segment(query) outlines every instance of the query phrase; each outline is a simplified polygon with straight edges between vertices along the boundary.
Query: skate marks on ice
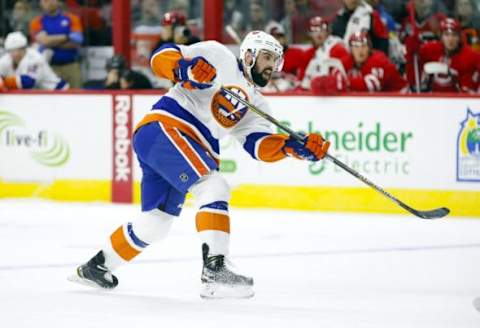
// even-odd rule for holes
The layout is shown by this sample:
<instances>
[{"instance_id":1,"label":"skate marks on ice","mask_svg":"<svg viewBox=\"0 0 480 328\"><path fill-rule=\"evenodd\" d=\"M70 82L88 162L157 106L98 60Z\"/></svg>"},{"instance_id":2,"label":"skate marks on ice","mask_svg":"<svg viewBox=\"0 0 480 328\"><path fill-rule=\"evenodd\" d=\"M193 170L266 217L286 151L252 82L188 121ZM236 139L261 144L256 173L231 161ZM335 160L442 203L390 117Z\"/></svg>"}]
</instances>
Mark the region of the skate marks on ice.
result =
<instances>
[{"instance_id":1,"label":"skate marks on ice","mask_svg":"<svg viewBox=\"0 0 480 328\"><path fill-rule=\"evenodd\" d=\"M146 308L155 309L157 315L161 315L164 312L168 312L169 316L180 318L187 314L193 317L199 316L212 315L221 311L223 316L231 318L237 316L245 318L258 316L260 314L264 317L270 317L275 318L280 321L290 319L293 317L301 316L303 322L311 320L318 316L318 308L314 306L308 307L300 305L275 304L266 300L259 301L254 298L245 299L237 298L225 298L209 299L198 297L198 293L192 293L193 296L180 295L176 297L161 295L158 293L126 291L119 289L113 290L103 290L98 289L91 289L73 290L66 292L73 296L82 296L93 298L93 303L98 302L94 299L102 299L107 300L109 304L115 305L119 308L126 308L130 307L135 309Z\"/></svg>"},{"instance_id":2,"label":"skate marks on ice","mask_svg":"<svg viewBox=\"0 0 480 328\"><path fill-rule=\"evenodd\" d=\"M480 243L473 243L469 244L443 245L398 246L398 247L355 249L346 249L315 251L293 252L286 252L242 255L242 254L235 255L235 258L240 259L275 258L279 258L303 256L333 255L364 254L378 253L399 252L431 251L440 250L471 249L480 248ZM31 265L30 264L22 265L0 265L0 271L30 270L74 267L79 266L77 262L72 262L70 263L58 263ZM198 261L198 257L178 257L180 258L156 259L149 259L137 260L128 265L149 264L172 263L178 263Z\"/></svg>"}]
</instances>

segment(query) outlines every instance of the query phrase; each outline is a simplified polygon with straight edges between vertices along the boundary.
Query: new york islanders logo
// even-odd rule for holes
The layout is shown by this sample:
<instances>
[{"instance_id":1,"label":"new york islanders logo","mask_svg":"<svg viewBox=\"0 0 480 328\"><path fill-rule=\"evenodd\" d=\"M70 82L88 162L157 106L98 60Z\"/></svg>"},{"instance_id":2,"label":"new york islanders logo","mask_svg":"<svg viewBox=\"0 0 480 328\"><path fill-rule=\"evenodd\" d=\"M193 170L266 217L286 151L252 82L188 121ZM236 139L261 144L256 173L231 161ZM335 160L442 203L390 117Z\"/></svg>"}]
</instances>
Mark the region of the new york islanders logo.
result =
<instances>
[{"instance_id":1,"label":"new york islanders logo","mask_svg":"<svg viewBox=\"0 0 480 328\"><path fill-rule=\"evenodd\" d=\"M467 109L467 117L460 124L461 127L458 135L457 144L457 180L460 181L472 181L470 182L480 181L480 113L474 113L469 109Z\"/></svg>"},{"instance_id":2,"label":"new york islanders logo","mask_svg":"<svg viewBox=\"0 0 480 328\"><path fill-rule=\"evenodd\" d=\"M226 128L230 128L234 126L243 118L247 111L247 107L231 96L222 90L220 90L212 97L211 108L212 114L215 119L222 127ZM235 86L225 86L225 87L239 95L243 99L249 101L247 93L239 87Z\"/></svg>"}]
</instances>

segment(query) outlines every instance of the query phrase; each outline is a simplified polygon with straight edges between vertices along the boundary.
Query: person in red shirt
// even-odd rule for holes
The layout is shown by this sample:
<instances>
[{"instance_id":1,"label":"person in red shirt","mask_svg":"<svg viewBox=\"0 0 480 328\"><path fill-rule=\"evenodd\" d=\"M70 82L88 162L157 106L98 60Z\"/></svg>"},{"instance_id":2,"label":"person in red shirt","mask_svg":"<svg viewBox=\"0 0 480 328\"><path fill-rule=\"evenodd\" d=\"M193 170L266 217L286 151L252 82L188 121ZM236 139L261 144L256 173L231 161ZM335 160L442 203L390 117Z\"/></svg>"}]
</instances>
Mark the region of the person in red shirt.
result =
<instances>
[{"instance_id":1,"label":"person in red shirt","mask_svg":"<svg viewBox=\"0 0 480 328\"><path fill-rule=\"evenodd\" d=\"M356 32L350 36L349 43L351 54L342 58L344 71L340 69L333 72L330 76L317 78L312 81L312 91L318 94L344 91L373 92L385 91L386 92L407 92L408 85L405 79L401 76L396 67L383 52L372 49L367 32Z\"/></svg>"},{"instance_id":2,"label":"person in red shirt","mask_svg":"<svg viewBox=\"0 0 480 328\"><path fill-rule=\"evenodd\" d=\"M422 46L419 53L420 67L423 67L422 78L422 91L447 92L475 92L478 86L478 62L480 59L480 55L473 50L469 45L462 42L461 35L461 26L457 20L450 18L446 18L440 23L441 35L441 40L428 43ZM441 68L437 71L433 71L424 65L432 62L443 63L443 69Z\"/></svg>"},{"instance_id":3,"label":"person in red shirt","mask_svg":"<svg viewBox=\"0 0 480 328\"><path fill-rule=\"evenodd\" d=\"M302 78L301 88L306 89L310 89L311 80L318 76L324 76L329 74L334 62L330 59L338 59L338 63L341 64L339 60L341 58L348 55L348 51L345 46L342 39L339 37L331 35L331 30L329 22L325 19L319 16L314 16L310 21L309 33L312 41L312 46L305 51L305 57L303 62L308 64L303 70L301 78Z\"/></svg>"}]
</instances>

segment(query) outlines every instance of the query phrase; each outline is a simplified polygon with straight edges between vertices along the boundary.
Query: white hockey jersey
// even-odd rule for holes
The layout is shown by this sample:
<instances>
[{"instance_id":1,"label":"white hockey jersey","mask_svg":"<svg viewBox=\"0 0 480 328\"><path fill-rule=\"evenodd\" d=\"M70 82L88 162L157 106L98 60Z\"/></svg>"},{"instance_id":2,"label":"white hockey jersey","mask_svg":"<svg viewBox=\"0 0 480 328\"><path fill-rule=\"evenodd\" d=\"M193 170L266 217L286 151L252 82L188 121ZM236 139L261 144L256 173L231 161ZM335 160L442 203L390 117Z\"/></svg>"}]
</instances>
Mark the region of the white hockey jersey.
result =
<instances>
[{"instance_id":1,"label":"white hockey jersey","mask_svg":"<svg viewBox=\"0 0 480 328\"><path fill-rule=\"evenodd\" d=\"M168 44L164 45L155 52L151 59L151 68L157 76L174 80L174 68L178 60L182 57L186 58L203 57L216 68L215 86L205 89L187 89L179 82L172 88L154 105L152 109L137 126L137 129L147 123L157 121L174 126L200 143L217 161L219 157L219 140L226 135L232 135L240 142L253 158L265 161L276 161L285 157L282 148L287 137L283 135L272 134L270 123L253 112L249 111L247 107L220 90L220 85L235 92L245 99L265 112L270 112L269 107L265 99L253 84L244 77L242 65L228 48L215 41L206 41L187 46Z\"/></svg>"},{"instance_id":2,"label":"white hockey jersey","mask_svg":"<svg viewBox=\"0 0 480 328\"><path fill-rule=\"evenodd\" d=\"M6 53L0 59L0 76L2 76L8 89L33 89L62 90L68 88L68 84L57 76L53 71L43 56L36 50L28 47L24 56L15 69L10 54Z\"/></svg>"},{"instance_id":3,"label":"white hockey jersey","mask_svg":"<svg viewBox=\"0 0 480 328\"><path fill-rule=\"evenodd\" d=\"M332 55L331 51L335 46L340 45L344 46L343 40L337 36L329 35L322 46L320 46L316 49L314 57L309 62L305 71L305 75L301 83L301 87L305 89L310 89L311 85L311 80L318 76L326 76L330 74L332 68L338 68L342 65L340 61Z\"/></svg>"}]
</instances>

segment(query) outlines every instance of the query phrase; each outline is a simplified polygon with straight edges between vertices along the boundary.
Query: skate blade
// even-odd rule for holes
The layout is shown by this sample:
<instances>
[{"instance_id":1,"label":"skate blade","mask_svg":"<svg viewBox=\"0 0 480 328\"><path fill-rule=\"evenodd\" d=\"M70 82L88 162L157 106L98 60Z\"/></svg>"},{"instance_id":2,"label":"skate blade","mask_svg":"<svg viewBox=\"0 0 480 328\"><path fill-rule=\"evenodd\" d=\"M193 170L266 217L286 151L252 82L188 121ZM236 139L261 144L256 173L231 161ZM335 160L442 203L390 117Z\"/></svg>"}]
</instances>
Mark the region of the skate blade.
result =
<instances>
[{"instance_id":1,"label":"skate blade","mask_svg":"<svg viewBox=\"0 0 480 328\"><path fill-rule=\"evenodd\" d=\"M82 278L76 274L74 274L67 277L67 279L68 281L93 288L100 290L110 290L114 288L105 288L100 286L94 282L86 279Z\"/></svg>"},{"instance_id":2,"label":"skate blade","mask_svg":"<svg viewBox=\"0 0 480 328\"><path fill-rule=\"evenodd\" d=\"M229 285L219 284L203 283L200 293L200 297L204 299L240 299L253 298L254 294L253 286L233 286Z\"/></svg>"}]
</instances>

